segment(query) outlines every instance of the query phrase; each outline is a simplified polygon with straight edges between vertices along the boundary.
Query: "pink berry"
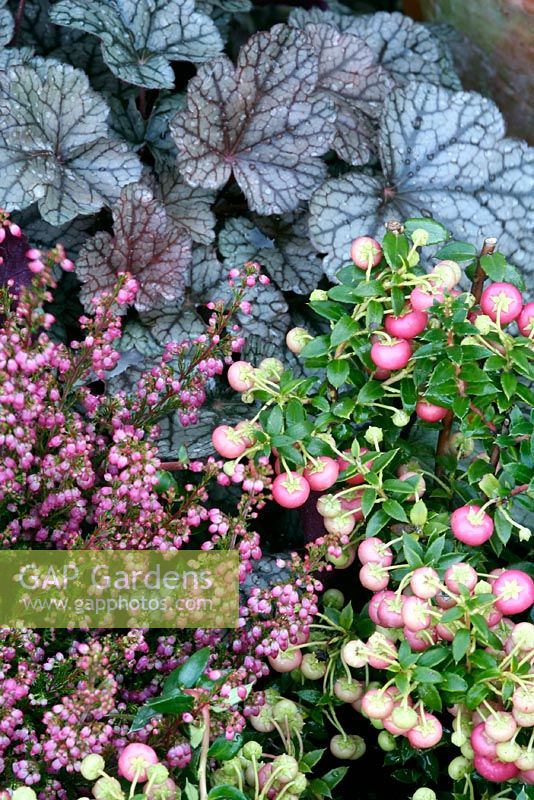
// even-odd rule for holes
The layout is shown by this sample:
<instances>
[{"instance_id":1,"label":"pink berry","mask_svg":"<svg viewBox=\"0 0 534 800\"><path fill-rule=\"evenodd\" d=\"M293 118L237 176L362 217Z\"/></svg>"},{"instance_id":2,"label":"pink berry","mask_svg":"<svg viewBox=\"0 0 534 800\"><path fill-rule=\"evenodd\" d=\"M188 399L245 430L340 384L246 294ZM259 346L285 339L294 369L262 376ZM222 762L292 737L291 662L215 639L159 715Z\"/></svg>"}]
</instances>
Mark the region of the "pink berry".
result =
<instances>
[{"instance_id":1,"label":"pink berry","mask_svg":"<svg viewBox=\"0 0 534 800\"><path fill-rule=\"evenodd\" d=\"M363 540L358 547L357 554L359 559L362 564L372 562L386 566L390 566L393 561L393 553L387 544L377 537L371 537Z\"/></svg>"},{"instance_id":2,"label":"pink berry","mask_svg":"<svg viewBox=\"0 0 534 800\"><path fill-rule=\"evenodd\" d=\"M295 327L288 332L286 336L286 343L289 350L297 355L301 353L305 346L312 338L308 331L302 327Z\"/></svg>"},{"instance_id":3,"label":"pink berry","mask_svg":"<svg viewBox=\"0 0 534 800\"><path fill-rule=\"evenodd\" d=\"M415 471L404 468L401 466L398 471L399 480L404 481L417 477L418 480L415 486L415 493L406 496L405 501L412 502L421 498L424 494L426 490L426 483L422 475Z\"/></svg>"},{"instance_id":4,"label":"pink berry","mask_svg":"<svg viewBox=\"0 0 534 800\"><path fill-rule=\"evenodd\" d=\"M303 656L302 652L299 648L294 650L286 651L280 651L277 656L269 656L268 659L270 665L276 672L283 673L290 672L296 669L301 665Z\"/></svg>"},{"instance_id":5,"label":"pink berry","mask_svg":"<svg viewBox=\"0 0 534 800\"><path fill-rule=\"evenodd\" d=\"M527 573L519 570L510 569L503 572L494 582L492 586L492 592L497 598L494 606L503 614L516 614L527 610L534 602L534 582Z\"/></svg>"},{"instance_id":6,"label":"pink berry","mask_svg":"<svg viewBox=\"0 0 534 800\"><path fill-rule=\"evenodd\" d=\"M434 746L441 740L443 733L442 726L439 720L433 715L423 711L424 719L407 732L407 737L413 748L420 749L428 748Z\"/></svg>"},{"instance_id":7,"label":"pink berry","mask_svg":"<svg viewBox=\"0 0 534 800\"><path fill-rule=\"evenodd\" d=\"M137 780L138 783L144 783L148 778L147 770L152 765L159 763L158 757L155 751L147 745L142 743L133 743L126 746L119 756L118 763L118 770L120 775L129 781Z\"/></svg>"},{"instance_id":8,"label":"pink berry","mask_svg":"<svg viewBox=\"0 0 534 800\"><path fill-rule=\"evenodd\" d=\"M475 755L474 762L474 766L476 770L481 776L487 780L498 783L509 780L517 776L519 771L514 763L506 763L490 759L481 755Z\"/></svg>"},{"instance_id":9,"label":"pink berry","mask_svg":"<svg viewBox=\"0 0 534 800\"><path fill-rule=\"evenodd\" d=\"M485 733L488 738L497 743L509 741L514 735L517 729L517 724L512 714L508 712L500 712L491 713L487 718L485 724Z\"/></svg>"},{"instance_id":10,"label":"pink berry","mask_svg":"<svg viewBox=\"0 0 534 800\"><path fill-rule=\"evenodd\" d=\"M338 462L330 457L325 456L321 456L310 466L304 470L304 475L310 486L313 491L321 491L329 489L336 481L338 477L340 469Z\"/></svg>"},{"instance_id":11,"label":"pink berry","mask_svg":"<svg viewBox=\"0 0 534 800\"><path fill-rule=\"evenodd\" d=\"M379 264L382 258L382 247L378 241L368 236L362 236L354 239L351 245L350 256L355 265L361 269L366 270L370 268L375 267Z\"/></svg>"},{"instance_id":12,"label":"pink berry","mask_svg":"<svg viewBox=\"0 0 534 800\"><path fill-rule=\"evenodd\" d=\"M508 283L499 282L489 285L483 292L480 301L480 306L483 312L494 321L498 321L500 324L507 325L518 317L522 310L522 295L516 287Z\"/></svg>"},{"instance_id":13,"label":"pink berry","mask_svg":"<svg viewBox=\"0 0 534 800\"><path fill-rule=\"evenodd\" d=\"M472 566L464 562L460 562L449 567L446 571L444 577L445 583L448 589L455 594L460 594L460 587L463 586L470 592L475 588L478 578L476 571Z\"/></svg>"},{"instance_id":14,"label":"pink berry","mask_svg":"<svg viewBox=\"0 0 534 800\"><path fill-rule=\"evenodd\" d=\"M377 613L379 624L385 627L392 628L398 628L403 626L402 615L402 606L404 601L404 597L392 591L384 591L384 597L378 606Z\"/></svg>"},{"instance_id":15,"label":"pink berry","mask_svg":"<svg viewBox=\"0 0 534 800\"><path fill-rule=\"evenodd\" d=\"M296 472L283 472L275 478L272 487L272 492L274 500L281 506L285 508L296 508L304 504L308 498L310 493L310 485L304 477Z\"/></svg>"},{"instance_id":16,"label":"pink berry","mask_svg":"<svg viewBox=\"0 0 534 800\"><path fill-rule=\"evenodd\" d=\"M419 400L416 405L416 409L415 410L418 417L424 421L433 423L442 420L448 412L448 409L428 402L424 400Z\"/></svg>"},{"instance_id":17,"label":"pink berry","mask_svg":"<svg viewBox=\"0 0 534 800\"><path fill-rule=\"evenodd\" d=\"M380 625L380 620L378 616L378 611L380 606L382 602L388 595L389 591L384 590L380 590L375 593L369 602L368 609L368 614L370 618L376 625Z\"/></svg>"},{"instance_id":18,"label":"pink berry","mask_svg":"<svg viewBox=\"0 0 534 800\"><path fill-rule=\"evenodd\" d=\"M437 633L433 628L429 628L419 631L413 631L406 627L403 627L403 634L411 649L415 652L421 652L427 649L433 645L437 639Z\"/></svg>"},{"instance_id":19,"label":"pink berry","mask_svg":"<svg viewBox=\"0 0 534 800\"><path fill-rule=\"evenodd\" d=\"M426 600L430 599L436 596L439 588L439 577L437 572L431 567L420 567L415 570L410 580L410 586L415 596L421 599Z\"/></svg>"},{"instance_id":20,"label":"pink berry","mask_svg":"<svg viewBox=\"0 0 534 800\"><path fill-rule=\"evenodd\" d=\"M254 384L253 373L254 375L254 368L248 362L242 361L237 361L230 366L228 372L228 382L233 389L238 392L246 392L252 389Z\"/></svg>"},{"instance_id":21,"label":"pink berry","mask_svg":"<svg viewBox=\"0 0 534 800\"><path fill-rule=\"evenodd\" d=\"M384 323L386 332L391 336L403 339L411 339L416 337L423 332L428 322L428 314L423 311L416 310L409 307L403 314L397 317L390 315L386 315Z\"/></svg>"},{"instance_id":22,"label":"pink berry","mask_svg":"<svg viewBox=\"0 0 534 800\"><path fill-rule=\"evenodd\" d=\"M374 592L380 591L386 588L389 582L389 573L379 564L368 562L361 567L359 574L359 578L362 586Z\"/></svg>"},{"instance_id":23,"label":"pink berry","mask_svg":"<svg viewBox=\"0 0 534 800\"><path fill-rule=\"evenodd\" d=\"M234 459L240 457L245 451L247 446L242 433L227 425L220 425L213 430L211 439L214 447L217 452L224 457L230 459Z\"/></svg>"},{"instance_id":24,"label":"pink berry","mask_svg":"<svg viewBox=\"0 0 534 800\"><path fill-rule=\"evenodd\" d=\"M415 596L405 598L402 609L402 617L404 625L410 630L414 632L420 631L429 627L431 623L430 608L427 602Z\"/></svg>"},{"instance_id":25,"label":"pink berry","mask_svg":"<svg viewBox=\"0 0 534 800\"><path fill-rule=\"evenodd\" d=\"M361 708L364 713L371 719L384 719L390 715L394 706L394 702L391 696L379 689L369 689L362 698Z\"/></svg>"},{"instance_id":26,"label":"pink berry","mask_svg":"<svg viewBox=\"0 0 534 800\"><path fill-rule=\"evenodd\" d=\"M435 303L443 302L445 298L444 287L436 287L431 290L433 291L426 291L416 286L412 291L410 295L410 303L413 308L418 311L425 311Z\"/></svg>"},{"instance_id":27,"label":"pink berry","mask_svg":"<svg viewBox=\"0 0 534 800\"><path fill-rule=\"evenodd\" d=\"M494 527L492 518L484 512L482 512L479 506L470 504L465 506L460 507L452 513L450 523L453 534L460 541L471 546L478 546L489 540L493 532Z\"/></svg>"},{"instance_id":28,"label":"pink berry","mask_svg":"<svg viewBox=\"0 0 534 800\"><path fill-rule=\"evenodd\" d=\"M529 337L534 329L534 302L530 302L524 306L517 320L518 327L521 334L526 337Z\"/></svg>"},{"instance_id":29,"label":"pink berry","mask_svg":"<svg viewBox=\"0 0 534 800\"><path fill-rule=\"evenodd\" d=\"M371 348L370 356L375 365L383 369L392 370L396 370L404 368L410 360L411 354L411 346L409 341L405 339L393 339L390 341L376 341Z\"/></svg>"},{"instance_id":30,"label":"pink berry","mask_svg":"<svg viewBox=\"0 0 534 800\"><path fill-rule=\"evenodd\" d=\"M496 742L488 737L485 728L485 723L481 722L471 731L471 745L476 754L488 758L492 758L496 757Z\"/></svg>"}]
</instances>

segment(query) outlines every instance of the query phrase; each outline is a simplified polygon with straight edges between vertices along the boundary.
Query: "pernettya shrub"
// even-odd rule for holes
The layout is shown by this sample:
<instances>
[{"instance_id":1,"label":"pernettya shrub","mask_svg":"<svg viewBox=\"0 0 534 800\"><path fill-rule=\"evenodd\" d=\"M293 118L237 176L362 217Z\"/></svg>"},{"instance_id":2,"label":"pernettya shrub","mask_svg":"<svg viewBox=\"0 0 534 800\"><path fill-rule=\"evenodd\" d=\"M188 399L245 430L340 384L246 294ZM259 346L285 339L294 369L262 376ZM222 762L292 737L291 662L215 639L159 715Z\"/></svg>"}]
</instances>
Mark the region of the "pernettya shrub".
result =
<instances>
[{"instance_id":1,"label":"pernettya shrub","mask_svg":"<svg viewBox=\"0 0 534 800\"><path fill-rule=\"evenodd\" d=\"M296 294L303 296L342 266L351 241L363 231L376 237L389 217L437 215L458 239L474 241L490 229L515 265L527 271L530 263L526 230L532 229L533 191L532 152L524 143L505 138L504 122L494 103L476 94L462 92L443 34L398 13L357 14L339 2L303 3L309 10L241 0L177 0L25 1L3 2L0 60L0 207L21 212L16 219L44 250L61 240L76 263L86 308L97 290L111 289L119 272L130 271L141 287L127 320L121 345L130 363L151 365L166 340L201 330L197 307L220 295L228 269L253 259L261 263L271 279L270 290L259 293L247 323L249 354L276 355L291 324L314 324L304 303L288 303ZM75 317L76 282L71 278L63 280L61 319ZM168 435L173 447L182 434L172 428ZM205 454L208 437L204 429L198 451Z\"/></svg>"},{"instance_id":2,"label":"pernettya shrub","mask_svg":"<svg viewBox=\"0 0 534 800\"><path fill-rule=\"evenodd\" d=\"M231 364L227 380L249 404L254 398L263 404L246 429L220 425L213 433L213 446L228 460L226 471L238 470L242 459L273 457L276 476L272 488L273 500L286 509L316 506L318 515L308 535L336 570L337 580L324 596L324 610L305 641L269 659L275 671L292 673L292 689L310 713L325 717L337 731L329 744L333 756L348 760L360 757L365 749L355 732L357 711L381 731L377 741L402 781L441 783L440 768L445 767L454 783L454 797L473 796L473 784L512 782L516 796L527 797L522 787L534 784L534 626L531 621L534 604L530 530L521 520L534 512L533 340L534 304L525 302L515 283L516 274L489 238L478 258L469 246L449 240L442 226L429 219L409 219L404 225L391 221L381 243L365 235L352 241L351 262L337 273L337 286L312 292L310 307L327 322L328 331L314 338L303 326L288 332L287 345L304 361L308 377L293 376L280 363L257 367L243 360ZM460 291L461 260L475 258L471 291ZM443 243L429 272L421 267L423 246ZM358 577L362 596L339 569ZM269 708L261 709L262 724L268 724Z\"/></svg>"}]
</instances>

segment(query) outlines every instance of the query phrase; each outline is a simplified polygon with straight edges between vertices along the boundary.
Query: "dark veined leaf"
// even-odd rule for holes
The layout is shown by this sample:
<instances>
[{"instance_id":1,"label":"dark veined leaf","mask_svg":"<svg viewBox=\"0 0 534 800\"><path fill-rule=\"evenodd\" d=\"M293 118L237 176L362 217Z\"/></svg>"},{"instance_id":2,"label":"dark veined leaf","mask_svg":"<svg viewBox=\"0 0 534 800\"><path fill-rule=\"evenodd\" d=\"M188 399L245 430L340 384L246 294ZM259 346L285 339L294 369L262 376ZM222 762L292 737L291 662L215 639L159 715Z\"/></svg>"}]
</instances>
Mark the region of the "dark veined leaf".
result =
<instances>
[{"instance_id":1,"label":"dark veined leaf","mask_svg":"<svg viewBox=\"0 0 534 800\"><path fill-rule=\"evenodd\" d=\"M215 217L211 209L215 197L213 192L199 187L191 187L186 183L175 167L165 165L159 173L159 181L155 189L155 197L163 203L168 216L174 223L176 227L185 230L193 241L206 245L211 244L215 237Z\"/></svg>"},{"instance_id":2,"label":"dark veined leaf","mask_svg":"<svg viewBox=\"0 0 534 800\"><path fill-rule=\"evenodd\" d=\"M308 12L299 9L292 12L290 16L290 23L302 27L310 22L330 24L340 31L359 36L373 52L379 64L386 69L397 85L403 85L410 81L424 81L458 90L461 89L460 81L453 66L448 47L425 26L398 12L391 13L383 12L356 17L352 14L322 12L314 9Z\"/></svg>"},{"instance_id":3,"label":"dark veined leaf","mask_svg":"<svg viewBox=\"0 0 534 800\"><path fill-rule=\"evenodd\" d=\"M174 74L170 62L174 60L203 62L217 55L222 50L222 40L212 20L207 16L195 10L194 0L85 0L60 0L50 11L51 20L59 25L82 30L101 39L103 59L108 66L121 80L149 88L172 88L174 84Z\"/></svg>"},{"instance_id":4,"label":"dark veined leaf","mask_svg":"<svg viewBox=\"0 0 534 800\"><path fill-rule=\"evenodd\" d=\"M177 153L175 145L170 133L170 121L178 111L183 109L185 105L185 94L178 94L161 92L146 124L145 139L160 169L165 166L174 165Z\"/></svg>"},{"instance_id":5,"label":"dark veined leaf","mask_svg":"<svg viewBox=\"0 0 534 800\"><path fill-rule=\"evenodd\" d=\"M352 240L359 235L381 235L385 221L416 216L437 216L457 239L479 240L490 231L499 238L499 245L518 266L526 264L528 249L524 232L532 223L534 204L533 150L522 143L502 138L505 131L502 117L492 102L474 93L456 93L428 84L413 83L387 96L381 120L380 139L380 158L384 175L373 176L356 172L328 180L315 192L310 201L310 233L312 241L318 250L327 254L324 271L331 272L346 262ZM518 209L517 216L507 213L511 206Z\"/></svg>"},{"instance_id":6,"label":"dark veined leaf","mask_svg":"<svg viewBox=\"0 0 534 800\"><path fill-rule=\"evenodd\" d=\"M236 67L224 56L201 67L188 86L187 109L176 116L171 124L171 132L178 148L178 163L186 181L192 185L213 189L222 187L233 174L251 209L262 214L274 214L294 210L302 200L307 200L326 175L326 168L319 157L328 150L333 136L334 113L328 100L315 94L318 60L304 33L282 25L276 25L270 31L257 33L241 48Z\"/></svg>"},{"instance_id":7,"label":"dark veined leaf","mask_svg":"<svg viewBox=\"0 0 534 800\"><path fill-rule=\"evenodd\" d=\"M32 48L28 47L21 48L8 48L0 49L0 77L4 78L1 73L5 72L12 67L23 64L27 64L31 61L34 54Z\"/></svg>"},{"instance_id":8,"label":"dark veined leaf","mask_svg":"<svg viewBox=\"0 0 534 800\"><path fill-rule=\"evenodd\" d=\"M28 260L25 254L29 246L28 240L26 235L15 236L11 234L9 228L1 227L5 235L4 241L0 242L0 287L6 285L9 280L13 281L14 288L26 286L30 283L33 276L28 267Z\"/></svg>"},{"instance_id":9,"label":"dark veined leaf","mask_svg":"<svg viewBox=\"0 0 534 800\"><path fill-rule=\"evenodd\" d=\"M282 290L295 292L301 294L308 294L318 283L322 276L322 267L321 260L309 239L307 231L307 215L291 214L284 217L258 218L254 222L244 217L229 219L219 234L218 241L219 249L229 267L242 267L243 263L250 260L259 262Z\"/></svg>"},{"instance_id":10,"label":"dark veined leaf","mask_svg":"<svg viewBox=\"0 0 534 800\"><path fill-rule=\"evenodd\" d=\"M52 225L60 225L80 214L90 214L118 198L122 186L138 179L141 172L141 165L136 155L123 143L109 138L107 125L108 107L90 87L87 76L68 65L41 60L31 66L16 66L9 69L0 89L0 170L2 177L0 188L0 205L8 210L25 208L36 200L42 217Z\"/></svg>"},{"instance_id":11,"label":"dark veined leaf","mask_svg":"<svg viewBox=\"0 0 534 800\"><path fill-rule=\"evenodd\" d=\"M7 0L0 0L0 47L3 47L9 43L13 34L14 24L13 18L7 7Z\"/></svg>"},{"instance_id":12,"label":"dark veined leaf","mask_svg":"<svg viewBox=\"0 0 534 800\"><path fill-rule=\"evenodd\" d=\"M176 414L164 418L158 422L160 433L158 440L159 454L161 458L176 459L181 448L185 448L189 457L193 459L203 458L214 453L211 436L214 427L220 424L236 424L243 419L243 405L238 396L230 399L217 397L213 398L203 407L199 422L185 427L181 425Z\"/></svg>"},{"instance_id":13,"label":"dark veined leaf","mask_svg":"<svg viewBox=\"0 0 534 800\"><path fill-rule=\"evenodd\" d=\"M181 301L191 260L191 241L188 235L171 223L163 206L155 200L150 190L144 186L133 184L124 189L113 211L114 236L101 231L83 245L77 263L77 275L83 283L80 298L87 308L91 309L91 298L99 291L112 289L119 272L128 272L138 279L140 288L134 305L141 311L159 307L165 302Z\"/></svg>"},{"instance_id":14,"label":"dark veined leaf","mask_svg":"<svg viewBox=\"0 0 534 800\"><path fill-rule=\"evenodd\" d=\"M312 23L305 26L304 31L308 36L319 58L317 91L332 102L336 111L336 134L333 141L333 148L341 159L354 165L367 164L377 152L377 120L390 82L385 71L377 64L374 52L368 47L364 40L350 33L341 33L329 25Z\"/></svg>"}]
</instances>

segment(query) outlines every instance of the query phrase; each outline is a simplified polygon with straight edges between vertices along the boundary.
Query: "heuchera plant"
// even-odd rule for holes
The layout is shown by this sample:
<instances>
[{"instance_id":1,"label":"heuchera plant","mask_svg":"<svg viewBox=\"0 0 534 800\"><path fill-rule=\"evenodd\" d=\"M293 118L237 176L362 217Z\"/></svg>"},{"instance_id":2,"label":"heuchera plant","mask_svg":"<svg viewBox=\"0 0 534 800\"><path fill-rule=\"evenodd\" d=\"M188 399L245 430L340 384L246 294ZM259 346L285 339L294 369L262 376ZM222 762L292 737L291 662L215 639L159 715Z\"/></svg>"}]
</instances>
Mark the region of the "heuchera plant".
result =
<instances>
[{"instance_id":1,"label":"heuchera plant","mask_svg":"<svg viewBox=\"0 0 534 800\"><path fill-rule=\"evenodd\" d=\"M291 673L295 694L336 728L330 751L340 759L358 758L364 749L353 731L355 716L342 708L347 703L380 730L378 741L389 765L403 765L413 757L449 743L461 750L447 765L456 796L474 796L474 784L513 782L517 788L534 784L534 626L527 616L534 604L533 566L526 561L532 533L522 520L534 511L532 406L534 310L514 284L516 272L496 249L496 239L486 239L479 257L470 245L449 239L446 229L431 219L391 221L381 242L364 235L351 242L351 262L337 273L338 285L311 293L310 304L315 313L328 321L328 332L314 338L302 327L288 332L287 345L303 359L309 377L296 378L279 364L279 373L238 360L228 371L230 386L263 404L249 425L256 427L252 443L229 426L214 430L213 445L227 459L227 469L238 469L242 459L273 457L276 476L272 488L273 500L285 508L318 509L306 532L335 569L356 572L366 595L364 609L353 606L335 586L323 596L324 609L306 642L286 648L270 662L275 671ZM401 780L438 782L439 763L433 751L421 761L425 778L414 768L399 769ZM461 263L471 263L472 291L460 291ZM426 245L434 245L430 257L436 262L429 272L421 266Z\"/></svg>"},{"instance_id":2,"label":"heuchera plant","mask_svg":"<svg viewBox=\"0 0 534 800\"><path fill-rule=\"evenodd\" d=\"M134 308L124 322L121 349L130 353L131 363L153 367L170 329L182 328L185 334L199 324L197 307L219 297L229 269L257 260L271 279L270 290L258 293L247 323L249 356L261 347L264 355L278 357L287 329L304 321L313 334L314 317L302 303L288 303L334 276L346 258L352 240L364 230L377 237L390 217L439 215L458 239L475 240L491 229L518 268L529 271L529 245L524 232L532 227L534 186L532 151L525 143L506 138L504 122L494 103L474 93L463 92L443 33L397 12L359 13L337 1L291 3L293 10L262 0L140 0L4 0L0 41L0 206L18 212L15 219L44 250L61 240L77 263L82 302L89 308L94 292L113 289L118 272L129 271L140 284ZM75 316L76 283L65 279L68 288L57 301L62 319ZM207 456L209 437L199 431L199 452Z\"/></svg>"}]
</instances>

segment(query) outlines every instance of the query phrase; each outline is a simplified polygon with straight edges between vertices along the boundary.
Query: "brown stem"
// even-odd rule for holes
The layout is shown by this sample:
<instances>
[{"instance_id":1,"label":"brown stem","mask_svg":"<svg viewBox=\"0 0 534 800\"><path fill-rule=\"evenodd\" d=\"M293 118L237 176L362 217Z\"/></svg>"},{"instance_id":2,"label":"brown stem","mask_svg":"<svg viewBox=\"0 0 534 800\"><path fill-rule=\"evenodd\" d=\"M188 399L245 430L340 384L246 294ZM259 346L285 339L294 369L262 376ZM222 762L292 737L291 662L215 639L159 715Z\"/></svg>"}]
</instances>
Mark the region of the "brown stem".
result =
<instances>
[{"instance_id":1,"label":"brown stem","mask_svg":"<svg viewBox=\"0 0 534 800\"><path fill-rule=\"evenodd\" d=\"M9 45L13 46L16 45L22 22L24 15L26 0L19 0L17 10L15 16L14 26L14 30L12 38Z\"/></svg>"},{"instance_id":2,"label":"brown stem","mask_svg":"<svg viewBox=\"0 0 534 800\"><path fill-rule=\"evenodd\" d=\"M512 490L510 491L509 496L515 496L528 490L529 488L529 484L523 484L521 485L516 487Z\"/></svg>"},{"instance_id":3,"label":"brown stem","mask_svg":"<svg viewBox=\"0 0 534 800\"><path fill-rule=\"evenodd\" d=\"M442 426L438 438L436 453L437 458L444 456L446 454L452 426L454 415L453 411L451 409L444 418ZM437 465L436 470L436 474L438 477L443 474L444 470L442 465Z\"/></svg>"},{"instance_id":4,"label":"brown stem","mask_svg":"<svg viewBox=\"0 0 534 800\"><path fill-rule=\"evenodd\" d=\"M179 461L170 461L168 462L161 462L161 468L165 470L170 472L179 471L184 467L183 463Z\"/></svg>"},{"instance_id":5,"label":"brown stem","mask_svg":"<svg viewBox=\"0 0 534 800\"><path fill-rule=\"evenodd\" d=\"M147 119L147 95L145 87L141 87L139 91L138 98L138 108L141 115L143 119Z\"/></svg>"},{"instance_id":6,"label":"brown stem","mask_svg":"<svg viewBox=\"0 0 534 800\"><path fill-rule=\"evenodd\" d=\"M497 244L497 238L485 238L481 251L477 259L477 265L471 288L471 292L474 296L477 303L479 303L486 275L481 265L481 258L486 255L491 255L494 251Z\"/></svg>"},{"instance_id":7,"label":"brown stem","mask_svg":"<svg viewBox=\"0 0 534 800\"><path fill-rule=\"evenodd\" d=\"M496 442L492 449L490 457L490 463L495 473L498 469L500 454L500 450L499 446ZM502 428L501 435L506 435L510 424L509 420L505 418Z\"/></svg>"}]
</instances>

